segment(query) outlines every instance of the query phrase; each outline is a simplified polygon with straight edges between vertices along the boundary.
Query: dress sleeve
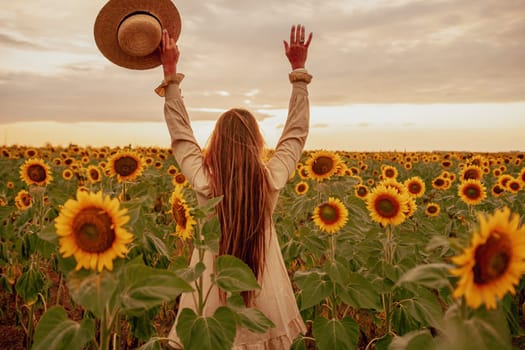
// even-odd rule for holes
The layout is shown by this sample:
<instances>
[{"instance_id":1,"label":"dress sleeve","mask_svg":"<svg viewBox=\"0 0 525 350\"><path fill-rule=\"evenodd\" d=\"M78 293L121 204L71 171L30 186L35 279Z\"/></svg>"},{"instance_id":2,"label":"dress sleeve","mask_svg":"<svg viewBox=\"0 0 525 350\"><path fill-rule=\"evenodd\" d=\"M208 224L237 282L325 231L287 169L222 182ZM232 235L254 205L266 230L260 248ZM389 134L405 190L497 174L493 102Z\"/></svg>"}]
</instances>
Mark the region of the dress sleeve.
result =
<instances>
[{"instance_id":1,"label":"dress sleeve","mask_svg":"<svg viewBox=\"0 0 525 350\"><path fill-rule=\"evenodd\" d=\"M294 71L289 76L292 83L292 91L289 103L288 114L286 122L281 136L278 142L272 157L268 162L267 167L269 171L271 181L275 189L279 190L283 188L291 175L294 171L297 163L300 159L309 130L309 103L307 86L312 77L305 71Z\"/></svg>"},{"instance_id":2,"label":"dress sleeve","mask_svg":"<svg viewBox=\"0 0 525 350\"><path fill-rule=\"evenodd\" d=\"M202 151L195 138L190 123L189 117L181 95L179 84L183 77L182 75L179 79L167 83L163 82L155 91L161 96L165 97L164 111L165 119L171 138L171 146L174 157L181 169L181 171L188 180L195 191L200 192L207 196L208 184L207 177L204 172Z\"/></svg>"}]
</instances>

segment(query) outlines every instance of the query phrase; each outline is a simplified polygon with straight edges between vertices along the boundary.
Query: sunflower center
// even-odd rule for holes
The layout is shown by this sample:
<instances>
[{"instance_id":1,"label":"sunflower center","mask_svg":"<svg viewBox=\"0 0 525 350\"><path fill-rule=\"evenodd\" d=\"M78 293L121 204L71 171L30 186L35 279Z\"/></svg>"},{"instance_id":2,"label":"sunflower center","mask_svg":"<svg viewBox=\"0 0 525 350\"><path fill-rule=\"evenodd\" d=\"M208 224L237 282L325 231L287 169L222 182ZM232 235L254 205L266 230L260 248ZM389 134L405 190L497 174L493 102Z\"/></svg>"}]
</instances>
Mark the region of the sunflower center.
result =
<instances>
[{"instance_id":1,"label":"sunflower center","mask_svg":"<svg viewBox=\"0 0 525 350\"><path fill-rule=\"evenodd\" d=\"M99 178L99 172L97 170L93 169L91 169L90 172L90 176L92 180L97 181Z\"/></svg>"},{"instance_id":2,"label":"sunflower center","mask_svg":"<svg viewBox=\"0 0 525 350\"><path fill-rule=\"evenodd\" d=\"M395 171L392 169L386 169L385 173L385 177L390 178L396 177L395 176Z\"/></svg>"},{"instance_id":3,"label":"sunflower center","mask_svg":"<svg viewBox=\"0 0 525 350\"><path fill-rule=\"evenodd\" d=\"M498 195L499 194L503 193L504 191L505 190L498 185L496 185L493 190L494 193Z\"/></svg>"},{"instance_id":4,"label":"sunflower center","mask_svg":"<svg viewBox=\"0 0 525 350\"><path fill-rule=\"evenodd\" d=\"M338 221L339 217L339 209L333 206L328 203L327 203L320 205L319 215L320 219L326 224L331 224Z\"/></svg>"},{"instance_id":5,"label":"sunflower center","mask_svg":"<svg viewBox=\"0 0 525 350\"><path fill-rule=\"evenodd\" d=\"M408 188L411 193L413 194L417 194L421 192L421 185L419 183L415 182L411 183L410 183Z\"/></svg>"},{"instance_id":6,"label":"sunflower center","mask_svg":"<svg viewBox=\"0 0 525 350\"><path fill-rule=\"evenodd\" d=\"M465 172L463 178L465 179L463 180L474 179L476 180L480 178L478 171L474 169L470 169Z\"/></svg>"},{"instance_id":7,"label":"sunflower center","mask_svg":"<svg viewBox=\"0 0 525 350\"><path fill-rule=\"evenodd\" d=\"M138 167L138 163L137 160L131 157L124 156L115 160L114 165L115 172L121 176L128 176L134 173Z\"/></svg>"},{"instance_id":8,"label":"sunflower center","mask_svg":"<svg viewBox=\"0 0 525 350\"><path fill-rule=\"evenodd\" d=\"M183 228L187 227L186 226L187 221L185 208L181 201L177 199L173 204L172 207L172 214L175 220L177 225L182 227Z\"/></svg>"},{"instance_id":9,"label":"sunflower center","mask_svg":"<svg viewBox=\"0 0 525 350\"><path fill-rule=\"evenodd\" d=\"M434 183L435 185L439 187L444 185L444 183L445 183L443 179L439 178L435 180Z\"/></svg>"},{"instance_id":10,"label":"sunflower center","mask_svg":"<svg viewBox=\"0 0 525 350\"><path fill-rule=\"evenodd\" d=\"M437 212L437 207L435 206L429 206L427 209L428 213L433 214Z\"/></svg>"},{"instance_id":11,"label":"sunflower center","mask_svg":"<svg viewBox=\"0 0 525 350\"><path fill-rule=\"evenodd\" d=\"M30 195L24 194L21 198L21 202L22 202L25 207L26 205L26 207L31 205L31 199Z\"/></svg>"},{"instance_id":12,"label":"sunflower center","mask_svg":"<svg viewBox=\"0 0 525 350\"><path fill-rule=\"evenodd\" d=\"M357 191L357 194L362 197L366 196L368 191L367 190L365 187L359 187Z\"/></svg>"},{"instance_id":13,"label":"sunflower center","mask_svg":"<svg viewBox=\"0 0 525 350\"><path fill-rule=\"evenodd\" d=\"M328 173L332 170L334 166L334 162L332 158L325 156L320 156L313 162L312 166L312 170L318 175L323 175Z\"/></svg>"},{"instance_id":14,"label":"sunflower center","mask_svg":"<svg viewBox=\"0 0 525 350\"><path fill-rule=\"evenodd\" d=\"M46 171L41 165L37 164L34 164L29 166L27 170L27 174L30 179L35 182L42 182L46 180L47 175Z\"/></svg>"},{"instance_id":15,"label":"sunflower center","mask_svg":"<svg viewBox=\"0 0 525 350\"><path fill-rule=\"evenodd\" d=\"M73 234L78 247L85 252L94 253L102 253L108 250L113 244L116 238L116 235L112 219L105 211L95 207L87 207L77 214L73 220Z\"/></svg>"},{"instance_id":16,"label":"sunflower center","mask_svg":"<svg viewBox=\"0 0 525 350\"><path fill-rule=\"evenodd\" d=\"M510 253L511 247L508 241L502 238L502 236L497 232L491 232L490 236L487 240L485 244L479 246L475 252L475 266L473 267L474 281L477 285L486 284L504 275L510 263Z\"/></svg>"},{"instance_id":17,"label":"sunflower center","mask_svg":"<svg viewBox=\"0 0 525 350\"><path fill-rule=\"evenodd\" d=\"M518 191L520 188L520 184L517 182L511 182L509 185L509 187L511 190Z\"/></svg>"},{"instance_id":18,"label":"sunflower center","mask_svg":"<svg viewBox=\"0 0 525 350\"><path fill-rule=\"evenodd\" d=\"M306 190L306 186L303 184L299 184L297 188L298 192L301 193L305 191Z\"/></svg>"},{"instance_id":19,"label":"sunflower center","mask_svg":"<svg viewBox=\"0 0 525 350\"><path fill-rule=\"evenodd\" d=\"M471 199L476 199L480 197L480 192L478 187L472 186L467 186L464 191L465 196Z\"/></svg>"},{"instance_id":20,"label":"sunflower center","mask_svg":"<svg viewBox=\"0 0 525 350\"><path fill-rule=\"evenodd\" d=\"M185 182L186 180L185 176L182 174L180 173L175 176L175 182L179 184L181 184Z\"/></svg>"},{"instance_id":21,"label":"sunflower center","mask_svg":"<svg viewBox=\"0 0 525 350\"><path fill-rule=\"evenodd\" d=\"M382 217L388 218L395 217L398 213L400 209L399 203L389 196L379 196L375 202L375 208L378 214Z\"/></svg>"}]
</instances>

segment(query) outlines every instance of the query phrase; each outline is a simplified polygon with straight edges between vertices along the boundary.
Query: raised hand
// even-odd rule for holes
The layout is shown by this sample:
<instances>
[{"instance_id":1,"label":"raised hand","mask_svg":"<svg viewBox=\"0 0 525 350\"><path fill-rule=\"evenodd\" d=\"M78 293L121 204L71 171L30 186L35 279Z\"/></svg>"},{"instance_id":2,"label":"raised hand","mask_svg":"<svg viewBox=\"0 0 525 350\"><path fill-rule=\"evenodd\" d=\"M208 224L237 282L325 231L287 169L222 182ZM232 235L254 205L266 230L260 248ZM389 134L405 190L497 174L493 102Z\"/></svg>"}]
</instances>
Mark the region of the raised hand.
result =
<instances>
[{"instance_id":1,"label":"raised hand","mask_svg":"<svg viewBox=\"0 0 525 350\"><path fill-rule=\"evenodd\" d=\"M293 69L304 68L306 62L308 50L313 35L311 32L305 42L305 27L300 24L296 26L294 24L291 28L290 37L290 43L283 41L285 49L285 53Z\"/></svg>"},{"instance_id":2,"label":"raised hand","mask_svg":"<svg viewBox=\"0 0 525 350\"><path fill-rule=\"evenodd\" d=\"M160 55L160 59L163 66L164 74L165 77L176 73L176 66L178 62L180 53L179 52L178 47L175 43L175 40L171 37L166 29L164 29L162 35L162 39L161 44L159 49Z\"/></svg>"}]
</instances>

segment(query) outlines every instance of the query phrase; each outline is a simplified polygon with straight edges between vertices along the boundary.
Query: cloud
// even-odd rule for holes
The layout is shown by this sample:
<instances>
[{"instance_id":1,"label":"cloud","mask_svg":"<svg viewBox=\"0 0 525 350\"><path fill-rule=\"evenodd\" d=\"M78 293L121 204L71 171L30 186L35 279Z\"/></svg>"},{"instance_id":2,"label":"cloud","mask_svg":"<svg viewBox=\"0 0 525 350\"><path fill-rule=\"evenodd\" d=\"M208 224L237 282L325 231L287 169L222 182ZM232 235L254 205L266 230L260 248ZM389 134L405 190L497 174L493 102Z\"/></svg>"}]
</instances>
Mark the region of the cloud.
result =
<instances>
[{"instance_id":1,"label":"cloud","mask_svg":"<svg viewBox=\"0 0 525 350\"><path fill-rule=\"evenodd\" d=\"M410 1L385 1L295 0L291 1L221 0L205 2L185 0L177 3L183 22L179 46L181 50L179 69L187 75L182 86L188 108L224 109L240 106L254 109L286 108L290 91L288 80L289 64L284 55L282 40L289 40L289 28L292 23L304 23L314 34L307 65L314 77L310 90L312 105L332 106L365 103L451 103L523 101L525 94L525 54L522 42L525 35L525 4L521 1L484 0L475 2L463 0ZM96 47L92 33L95 17L107 0L76 1L48 0L44 9L36 0L6 2L0 15L0 120L105 120L109 119L135 121L157 120L161 103L151 90L162 78L160 68L145 72L130 71L113 65L102 56ZM196 118L210 121L212 113L196 113Z\"/></svg>"},{"instance_id":2,"label":"cloud","mask_svg":"<svg viewBox=\"0 0 525 350\"><path fill-rule=\"evenodd\" d=\"M22 38L18 38L10 34L6 33L0 33L0 46L1 44L4 48L7 47L14 47L22 49L33 49L39 50L44 49L48 49L38 44Z\"/></svg>"}]
</instances>

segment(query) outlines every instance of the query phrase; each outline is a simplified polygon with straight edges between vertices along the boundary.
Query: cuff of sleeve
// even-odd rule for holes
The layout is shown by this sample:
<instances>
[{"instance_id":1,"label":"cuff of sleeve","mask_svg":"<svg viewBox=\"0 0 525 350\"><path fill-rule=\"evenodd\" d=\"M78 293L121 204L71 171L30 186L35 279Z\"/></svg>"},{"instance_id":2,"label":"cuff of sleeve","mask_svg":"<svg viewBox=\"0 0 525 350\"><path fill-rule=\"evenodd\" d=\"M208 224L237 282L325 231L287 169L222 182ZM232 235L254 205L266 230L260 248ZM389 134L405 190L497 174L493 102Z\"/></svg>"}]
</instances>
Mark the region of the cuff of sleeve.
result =
<instances>
[{"instance_id":1,"label":"cuff of sleeve","mask_svg":"<svg viewBox=\"0 0 525 350\"><path fill-rule=\"evenodd\" d=\"M302 69L296 69L289 74L289 79L291 83L294 83L299 81L307 83L307 84L311 82L312 78L312 74L311 76L306 70Z\"/></svg>"},{"instance_id":2,"label":"cuff of sleeve","mask_svg":"<svg viewBox=\"0 0 525 350\"><path fill-rule=\"evenodd\" d=\"M184 79L185 75L181 73L177 73L168 76L164 78L160 85L154 90L160 97L165 97L166 93L166 87L171 84L173 83L178 84Z\"/></svg>"}]
</instances>

